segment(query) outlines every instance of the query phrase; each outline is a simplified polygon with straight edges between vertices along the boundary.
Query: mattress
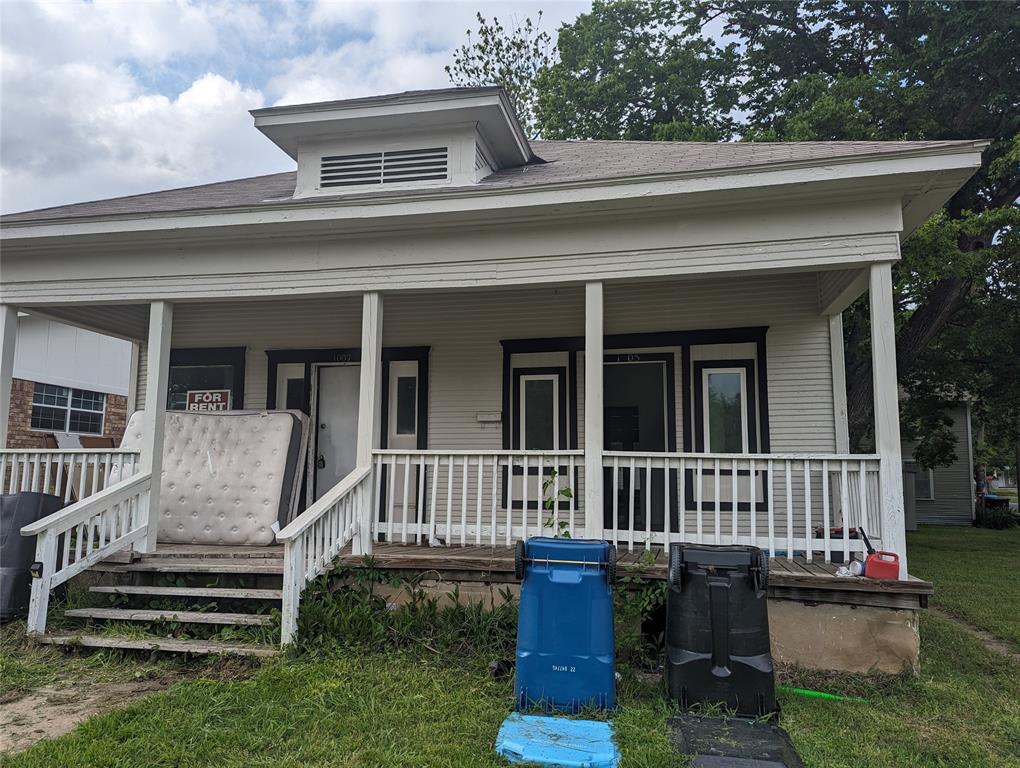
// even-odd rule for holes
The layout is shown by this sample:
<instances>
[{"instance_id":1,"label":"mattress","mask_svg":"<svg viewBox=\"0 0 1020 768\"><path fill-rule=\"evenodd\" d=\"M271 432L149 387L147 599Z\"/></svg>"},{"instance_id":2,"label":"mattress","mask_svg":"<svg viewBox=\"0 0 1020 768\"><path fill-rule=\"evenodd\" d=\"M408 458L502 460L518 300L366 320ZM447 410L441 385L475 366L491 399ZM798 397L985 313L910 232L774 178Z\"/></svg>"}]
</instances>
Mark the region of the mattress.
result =
<instances>
[{"instance_id":1,"label":"mattress","mask_svg":"<svg viewBox=\"0 0 1020 768\"><path fill-rule=\"evenodd\" d=\"M171 543L234 545L268 545L274 543L277 524L282 527L294 516L299 497L307 436L308 419L298 411L228 411L205 413L176 411L167 413L157 525L157 541ZM141 447L142 414L138 411L129 420L121 447Z\"/></svg>"}]
</instances>

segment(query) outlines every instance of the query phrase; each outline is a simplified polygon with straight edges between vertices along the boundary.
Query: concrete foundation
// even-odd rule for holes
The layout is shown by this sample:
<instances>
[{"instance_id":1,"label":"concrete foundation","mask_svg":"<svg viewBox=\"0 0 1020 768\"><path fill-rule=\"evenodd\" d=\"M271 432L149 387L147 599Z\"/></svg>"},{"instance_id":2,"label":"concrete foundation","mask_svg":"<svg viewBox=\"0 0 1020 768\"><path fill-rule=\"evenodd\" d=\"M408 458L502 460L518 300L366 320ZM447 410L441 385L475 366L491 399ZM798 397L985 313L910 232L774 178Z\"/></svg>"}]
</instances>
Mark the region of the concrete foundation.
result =
<instances>
[{"instance_id":1,"label":"concrete foundation","mask_svg":"<svg viewBox=\"0 0 1020 768\"><path fill-rule=\"evenodd\" d=\"M906 669L918 672L920 643L917 612L913 610L825 603L811 604L791 600L769 599L769 614L772 654L775 662L796 664L806 668L859 673L878 672L897 674Z\"/></svg>"},{"instance_id":2,"label":"concrete foundation","mask_svg":"<svg viewBox=\"0 0 1020 768\"><path fill-rule=\"evenodd\" d=\"M777 663L792 664L811 669L860 673L877 672L897 674L906 669L918 671L920 640L916 610L830 603L807 603L795 600L769 599L769 614L772 654ZM480 582L460 582L457 586L461 603L481 602L489 607L504 603L503 595L508 588L515 599L519 598L519 585L512 583L488 585ZM431 596L440 598L441 604L451 604L455 585L450 581L426 579L418 585ZM394 604L404 604L408 598L406 590L378 586L376 591Z\"/></svg>"}]
</instances>

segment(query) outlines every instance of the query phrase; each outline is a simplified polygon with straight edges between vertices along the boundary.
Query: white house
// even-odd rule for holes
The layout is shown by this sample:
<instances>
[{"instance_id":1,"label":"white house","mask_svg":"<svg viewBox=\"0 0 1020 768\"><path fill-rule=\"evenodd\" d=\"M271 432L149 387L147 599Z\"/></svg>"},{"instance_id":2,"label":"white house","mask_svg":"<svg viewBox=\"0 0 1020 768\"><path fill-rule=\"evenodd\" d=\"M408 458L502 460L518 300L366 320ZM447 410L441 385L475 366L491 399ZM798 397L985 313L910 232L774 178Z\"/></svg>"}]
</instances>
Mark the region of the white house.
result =
<instances>
[{"instance_id":1,"label":"white house","mask_svg":"<svg viewBox=\"0 0 1020 768\"><path fill-rule=\"evenodd\" d=\"M2 218L4 318L39 310L66 323L119 329L142 345L135 406L146 411L139 473L42 526L40 596L73 570L73 557L58 558L53 537L129 498L141 505L126 534L98 548L92 561L131 544L150 554L159 546L145 510L155 508L168 392L229 391L230 408L304 410L312 420L304 511L282 530L284 641L295 629L301 588L342 552L419 552L428 541L498 548L551 529L612 540L627 551L656 550L669 540L757 544L784 561L821 567L864 546L830 529L863 525L880 548L900 553L903 590L907 582L891 280L902 241L965 182L979 165L983 142L697 143L527 140L500 88L442 90L255 110L254 126L297 162L293 172L8 215ZM841 311L866 291L870 296L873 336L876 454L848 453ZM543 511L546 480L573 493ZM5 334L1 390L6 405L12 350Z\"/></svg>"},{"instance_id":2,"label":"white house","mask_svg":"<svg viewBox=\"0 0 1020 768\"><path fill-rule=\"evenodd\" d=\"M128 399L133 399L132 361L135 350L129 341L60 323L41 316L19 313L5 446L9 448L44 448L46 435L57 434L64 443L80 442L81 436L105 438L119 444L126 423Z\"/></svg>"}]
</instances>

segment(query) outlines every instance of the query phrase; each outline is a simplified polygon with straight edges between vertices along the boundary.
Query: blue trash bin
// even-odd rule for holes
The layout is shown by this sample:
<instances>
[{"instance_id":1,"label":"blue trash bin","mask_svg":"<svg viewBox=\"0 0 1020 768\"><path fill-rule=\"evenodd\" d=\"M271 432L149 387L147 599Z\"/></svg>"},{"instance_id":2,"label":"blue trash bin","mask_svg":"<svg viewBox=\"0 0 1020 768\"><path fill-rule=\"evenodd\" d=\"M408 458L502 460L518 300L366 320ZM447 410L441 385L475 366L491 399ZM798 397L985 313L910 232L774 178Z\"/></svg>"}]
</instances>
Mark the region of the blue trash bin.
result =
<instances>
[{"instance_id":1,"label":"blue trash bin","mask_svg":"<svg viewBox=\"0 0 1020 768\"><path fill-rule=\"evenodd\" d=\"M576 713L585 706L615 709L615 661L612 593L616 567L616 551L608 542L540 537L517 543L517 575L522 578L516 661L515 698L519 710L535 707Z\"/></svg>"}]
</instances>

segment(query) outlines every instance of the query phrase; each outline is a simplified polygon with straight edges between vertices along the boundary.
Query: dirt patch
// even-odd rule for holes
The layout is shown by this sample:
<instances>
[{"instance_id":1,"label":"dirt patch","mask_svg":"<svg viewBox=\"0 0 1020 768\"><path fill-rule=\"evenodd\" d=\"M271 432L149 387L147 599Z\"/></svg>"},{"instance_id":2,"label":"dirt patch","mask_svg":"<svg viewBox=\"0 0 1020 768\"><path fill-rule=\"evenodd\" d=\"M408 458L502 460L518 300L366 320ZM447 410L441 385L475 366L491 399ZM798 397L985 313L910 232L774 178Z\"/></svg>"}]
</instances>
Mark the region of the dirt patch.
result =
<instances>
[{"instance_id":1,"label":"dirt patch","mask_svg":"<svg viewBox=\"0 0 1020 768\"><path fill-rule=\"evenodd\" d=\"M45 738L54 738L68 733L84 720L123 706L184 680L200 678L227 681L243 679L253 674L260 666L255 660L225 657L210 662L183 664L179 668L142 670L138 679L89 681L81 677L88 672L69 670L69 674L49 685L25 692L9 691L0 697L0 754L18 752ZM53 663L61 661L58 656Z\"/></svg>"},{"instance_id":2,"label":"dirt patch","mask_svg":"<svg viewBox=\"0 0 1020 768\"><path fill-rule=\"evenodd\" d=\"M980 642L987 650L1009 658L1020 663L1020 653L1013 650L1012 646L994 635L971 624L938 608L930 607L928 611L955 624Z\"/></svg>"},{"instance_id":3,"label":"dirt patch","mask_svg":"<svg viewBox=\"0 0 1020 768\"><path fill-rule=\"evenodd\" d=\"M85 719L121 706L172 685L174 680L164 679L94 684L86 687L42 688L31 692L16 700L0 704L0 752L18 752L42 739L57 737L69 732Z\"/></svg>"}]
</instances>

